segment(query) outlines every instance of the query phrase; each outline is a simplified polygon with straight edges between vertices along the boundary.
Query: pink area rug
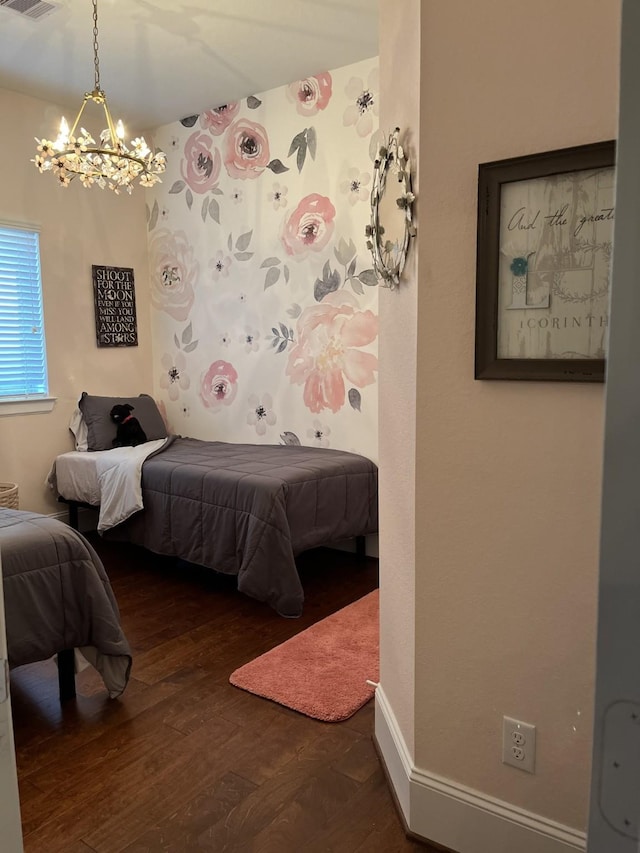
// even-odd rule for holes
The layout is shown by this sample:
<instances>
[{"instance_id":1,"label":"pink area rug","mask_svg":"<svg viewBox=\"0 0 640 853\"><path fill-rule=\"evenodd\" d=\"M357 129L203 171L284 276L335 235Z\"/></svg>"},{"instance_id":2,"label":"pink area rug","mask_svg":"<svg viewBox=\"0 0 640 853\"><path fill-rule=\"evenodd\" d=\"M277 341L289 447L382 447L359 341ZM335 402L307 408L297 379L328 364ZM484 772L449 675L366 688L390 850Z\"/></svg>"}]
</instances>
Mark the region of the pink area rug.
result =
<instances>
[{"instance_id":1,"label":"pink area rug","mask_svg":"<svg viewBox=\"0 0 640 853\"><path fill-rule=\"evenodd\" d=\"M378 682L379 675L378 590L369 594L319 622L233 672L229 680L235 686L293 709L310 717L329 722L341 721L351 716L373 696L375 688L366 681Z\"/></svg>"}]
</instances>

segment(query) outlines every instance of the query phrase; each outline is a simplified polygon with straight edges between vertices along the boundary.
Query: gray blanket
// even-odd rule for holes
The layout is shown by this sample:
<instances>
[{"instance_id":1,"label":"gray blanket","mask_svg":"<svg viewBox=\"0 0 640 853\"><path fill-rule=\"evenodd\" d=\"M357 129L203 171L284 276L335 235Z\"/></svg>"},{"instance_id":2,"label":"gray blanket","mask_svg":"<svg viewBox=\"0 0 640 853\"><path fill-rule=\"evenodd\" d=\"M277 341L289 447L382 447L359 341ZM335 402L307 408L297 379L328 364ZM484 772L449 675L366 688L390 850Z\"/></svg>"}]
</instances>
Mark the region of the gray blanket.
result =
<instances>
[{"instance_id":1,"label":"gray blanket","mask_svg":"<svg viewBox=\"0 0 640 853\"><path fill-rule=\"evenodd\" d=\"M144 510L116 528L118 538L122 536L157 553L178 557L238 577L238 590L269 604L283 616L301 615L304 597L294 557L306 549L377 531L377 467L371 460L357 454L311 447L275 445L245 445L177 438L166 448L143 463L142 475Z\"/></svg>"},{"instance_id":2,"label":"gray blanket","mask_svg":"<svg viewBox=\"0 0 640 853\"><path fill-rule=\"evenodd\" d=\"M131 665L130 649L120 625L118 607L101 560L86 539L61 521L37 514L15 510L0 509L0 554L2 566L9 665L14 667L46 659L65 649L78 648L100 673L111 696L117 696L123 691L128 681Z\"/></svg>"}]
</instances>

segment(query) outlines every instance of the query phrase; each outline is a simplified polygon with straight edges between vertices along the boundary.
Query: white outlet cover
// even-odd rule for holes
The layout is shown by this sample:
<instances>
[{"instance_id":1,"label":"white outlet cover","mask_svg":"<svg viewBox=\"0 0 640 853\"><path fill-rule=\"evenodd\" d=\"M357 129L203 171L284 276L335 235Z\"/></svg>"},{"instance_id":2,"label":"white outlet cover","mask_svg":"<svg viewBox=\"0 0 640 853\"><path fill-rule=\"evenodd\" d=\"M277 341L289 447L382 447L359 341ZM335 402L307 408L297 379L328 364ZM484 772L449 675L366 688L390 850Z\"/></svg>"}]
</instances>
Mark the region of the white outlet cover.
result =
<instances>
[{"instance_id":1,"label":"white outlet cover","mask_svg":"<svg viewBox=\"0 0 640 853\"><path fill-rule=\"evenodd\" d=\"M502 753L502 762L530 773L535 773L536 735L536 727L531 724L505 716L503 720Z\"/></svg>"}]
</instances>

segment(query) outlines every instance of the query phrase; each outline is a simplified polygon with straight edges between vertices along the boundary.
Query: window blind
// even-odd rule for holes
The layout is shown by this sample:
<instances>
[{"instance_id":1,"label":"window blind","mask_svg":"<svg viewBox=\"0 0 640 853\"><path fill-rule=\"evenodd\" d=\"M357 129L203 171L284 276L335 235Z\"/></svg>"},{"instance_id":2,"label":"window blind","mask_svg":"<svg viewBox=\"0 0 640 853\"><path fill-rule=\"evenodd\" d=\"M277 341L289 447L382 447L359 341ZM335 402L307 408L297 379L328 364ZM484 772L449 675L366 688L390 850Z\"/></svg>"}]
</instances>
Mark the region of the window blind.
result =
<instances>
[{"instance_id":1,"label":"window blind","mask_svg":"<svg viewBox=\"0 0 640 853\"><path fill-rule=\"evenodd\" d=\"M38 232L0 225L0 398L18 398L22 399L47 396L48 388L45 341L43 320L42 297Z\"/></svg>"}]
</instances>

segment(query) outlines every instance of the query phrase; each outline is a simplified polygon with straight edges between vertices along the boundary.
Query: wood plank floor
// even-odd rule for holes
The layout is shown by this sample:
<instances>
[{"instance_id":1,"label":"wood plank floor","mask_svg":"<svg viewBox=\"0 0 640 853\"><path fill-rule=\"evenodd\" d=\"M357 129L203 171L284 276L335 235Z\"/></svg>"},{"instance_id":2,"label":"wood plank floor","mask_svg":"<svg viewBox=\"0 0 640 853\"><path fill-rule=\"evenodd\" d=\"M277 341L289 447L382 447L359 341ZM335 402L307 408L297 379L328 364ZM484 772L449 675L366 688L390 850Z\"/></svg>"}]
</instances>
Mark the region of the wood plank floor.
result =
<instances>
[{"instance_id":1,"label":"wood plank floor","mask_svg":"<svg viewBox=\"0 0 640 853\"><path fill-rule=\"evenodd\" d=\"M59 706L55 665L48 661L12 671L12 703L26 853L144 853L148 851L255 851L261 853L387 853L432 849L406 838L372 743L373 702L342 723L322 723L228 685L228 676L237 667L377 587L377 560L357 561L353 555L320 549L302 556L299 565L306 596L304 615L295 621L278 617L271 609L236 592L233 580L154 556L143 550L90 537L107 568L121 610L122 624L135 654L132 677L124 696L110 701L98 676L90 668L78 675L78 700Z\"/></svg>"}]
</instances>

